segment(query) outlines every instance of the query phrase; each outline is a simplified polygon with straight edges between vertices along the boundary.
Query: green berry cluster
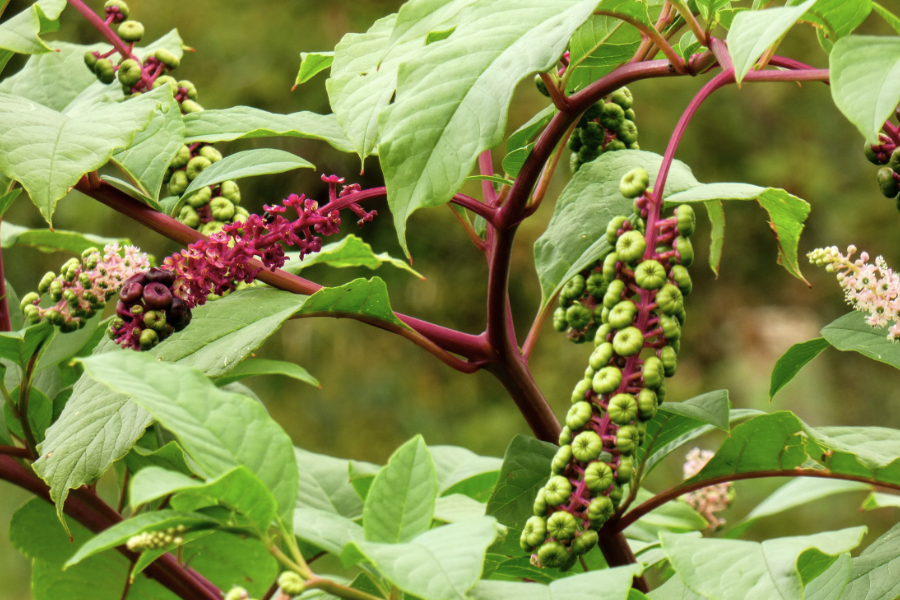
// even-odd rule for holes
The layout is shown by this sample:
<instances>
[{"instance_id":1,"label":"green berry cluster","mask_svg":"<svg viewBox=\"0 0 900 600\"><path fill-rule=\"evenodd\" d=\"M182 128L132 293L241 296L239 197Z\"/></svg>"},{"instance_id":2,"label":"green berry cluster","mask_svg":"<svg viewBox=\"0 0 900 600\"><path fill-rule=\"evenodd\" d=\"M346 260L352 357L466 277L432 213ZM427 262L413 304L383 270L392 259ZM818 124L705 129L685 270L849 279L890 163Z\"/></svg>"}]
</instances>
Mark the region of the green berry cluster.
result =
<instances>
[{"instance_id":1,"label":"green berry cluster","mask_svg":"<svg viewBox=\"0 0 900 600\"><path fill-rule=\"evenodd\" d=\"M591 106L583 115L569 140L569 148L572 152L570 165L574 173L584 164L594 160L605 152L629 149L638 149L638 130L635 124L635 114L632 108L633 98L628 88L623 87L613 93L605 99Z\"/></svg>"},{"instance_id":2,"label":"green berry cluster","mask_svg":"<svg viewBox=\"0 0 900 600\"><path fill-rule=\"evenodd\" d=\"M186 198L176 218L185 225L198 230L207 236L221 231L226 224L245 220L249 215L248 211L239 205L241 201L241 192L236 182L230 180L202 188ZM182 196L189 185L201 172L222 158L222 154L210 144L192 144L183 146L170 164L164 179L170 196Z\"/></svg>"},{"instance_id":3,"label":"green berry cluster","mask_svg":"<svg viewBox=\"0 0 900 600\"><path fill-rule=\"evenodd\" d=\"M864 152L867 159L874 164L882 167L877 172L877 181L882 194L889 199L896 199L898 211L900 208L900 172L900 148L887 136L881 133L878 144L865 143Z\"/></svg>"},{"instance_id":4,"label":"green berry cluster","mask_svg":"<svg viewBox=\"0 0 900 600\"><path fill-rule=\"evenodd\" d=\"M164 549L171 545L180 545L184 543L184 533L187 529L183 524L176 527L171 527L165 530L150 532L146 532L130 537L126 543L129 550L136 552L142 552L148 550Z\"/></svg>"},{"instance_id":5,"label":"green berry cluster","mask_svg":"<svg viewBox=\"0 0 900 600\"><path fill-rule=\"evenodd\" d=\"M664 379L675 374L685 312L682 298L692 290L687 268L694 258L689 239L697 223L692 207L681 204L670 219L657 218L659 207L648 188L649 174L640 168L624 176L619 189L626 197L635 198L636 225L624 217L613 218L606 235L614 250L605 260L568 282L564 291L568 307L560 307L566 323L579 337L588 338L592 333L595 347L582 380L575 386L548 482L537 494L533 516L528 520L520 539L521 548L534 553L543 566L567 568L579 557L597 544L597 532L615 512L623 496L623 485L633 482L636 449L643 443L648 421L653 419L666 394Z\"/></svg>"}]
</instances>

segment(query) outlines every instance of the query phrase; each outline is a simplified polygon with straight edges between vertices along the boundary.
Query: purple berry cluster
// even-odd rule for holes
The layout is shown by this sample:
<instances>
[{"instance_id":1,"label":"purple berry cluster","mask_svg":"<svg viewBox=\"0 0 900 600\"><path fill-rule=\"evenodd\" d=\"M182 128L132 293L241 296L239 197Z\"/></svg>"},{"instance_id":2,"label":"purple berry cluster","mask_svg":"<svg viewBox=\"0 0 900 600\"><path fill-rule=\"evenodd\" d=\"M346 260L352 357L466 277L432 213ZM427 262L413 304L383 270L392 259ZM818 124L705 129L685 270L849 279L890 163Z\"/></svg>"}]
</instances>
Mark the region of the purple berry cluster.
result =
<instances>
[{"instance_id":1,"label":"purple berry cluster","mask_svg":"<svg viewBox=\"0 0 900 600\"><path fill-rule=\"evenodd\" d=\"M121 288L116 308L116 317L109 326L108 335L120 346L137 350L150 350L173 333L182 330L190 323L192 315L188 304L182 299L176 296L173 288L176 281L176 272L165 269L151 268L147 271L139 273L126 280Z\"/></svg>"}]
</instances>

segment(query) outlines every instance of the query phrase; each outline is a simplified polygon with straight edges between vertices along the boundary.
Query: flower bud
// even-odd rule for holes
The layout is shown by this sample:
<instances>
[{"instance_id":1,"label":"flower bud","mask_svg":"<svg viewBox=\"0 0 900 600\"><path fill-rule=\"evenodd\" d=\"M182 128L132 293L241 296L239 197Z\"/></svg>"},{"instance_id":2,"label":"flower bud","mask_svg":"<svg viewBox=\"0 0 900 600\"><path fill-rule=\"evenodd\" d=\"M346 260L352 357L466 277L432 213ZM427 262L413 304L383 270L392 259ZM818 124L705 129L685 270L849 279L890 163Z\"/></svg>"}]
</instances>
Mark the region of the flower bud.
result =
<instances>
[{"instance_id":1,"label":"flower bud","mask_svg":"<svg viewBox=\"0 0 900 600\"><path fill-rule=\"evenodd\" d=\"M144 27L140 22L132 20L127 20L120 24L118 30L118 34L121 39L126 42L137 42L141 40L144 34Z\"/></svg>"}]
</instances>

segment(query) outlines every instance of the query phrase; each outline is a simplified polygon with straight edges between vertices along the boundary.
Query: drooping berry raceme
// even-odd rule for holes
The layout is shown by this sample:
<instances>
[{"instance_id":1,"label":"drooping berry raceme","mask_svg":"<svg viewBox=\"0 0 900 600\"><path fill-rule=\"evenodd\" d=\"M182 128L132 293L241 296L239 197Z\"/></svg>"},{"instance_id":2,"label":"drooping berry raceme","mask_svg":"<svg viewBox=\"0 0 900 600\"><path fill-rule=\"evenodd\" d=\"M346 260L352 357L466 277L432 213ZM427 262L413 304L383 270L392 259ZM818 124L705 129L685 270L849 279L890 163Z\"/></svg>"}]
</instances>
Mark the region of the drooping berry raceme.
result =
<instances>
[{"instance_id":1,"label":"drooping berry raceme","mask_svg":"<svg viewBox=\"0 0 900 600\"><path fill-rule=\"evenodd\" d=\"M717 528L724 524L725 520L718 517L715 513L720 512L728 507L734 499L734 489L732 481L706 487L682 496L685 501L708 521L710 528ZM684 479L690 479L700 472L703 468L713 457L715 453L711 451L694 448L686 456L686 461L683 467L683 473Z\"/></svg>"},{"instance_id":2,"label":"drooping berry raceme","mask_svg":"<svg viewBox=\"0 0 900 600\"><path fill-rule=\"evenodd\" d=\"M346 208L357 214L359 227L377 216L377 211L366 211L349 196L361 190L359 184L345 185L339 194L336 187L345 181L334 175L321 178L329 185L329 203L320 209L318 202L292 193L281 205L265 206L265 215L249 215L246 220L224 225L222 230L165 259L162 268L138 273L123 284L117 306L117 317L109 327L109 336L122 346L138 350L150 350L174 332L185 328L191 320L191 308L205 304L210 295L222 296L233 291L240 285L252 283L263 268L274 270L285 264L284 245L299 248L301 261L306 255L322 250L322 237L338 233L341 222L340 211ZM289 208L295 211L298 217L292 221L284 216ZM256 259L263 265L254 264Z\"/></svg>"},{"instance_id":3,"label":"drooping berry raceme","mask_svg":"<svg viewBox=\"0 0 900 600\"><path fill-rule=\"evenodd\" d=\"M87 320L103 309L107 301L114 296L125 281L148 267L149 263L146 255L133 246L119 247L117 243L105 246L102 254L97 248L89 248L82 253L81 259L73 258L63 264L59 276L52 272L46 273L39 284L38 291L27 294L21 300L20 307L27 321L33 325L45 319L65 332L71 332L83 327ZM42 297L47 294L54 305L44 308L40 306Z\"/></svg>"},{"instance_id":4,"label":"drooping berry raceme","mask_svg":"<svg viewBox=\"0 0 900 600\"><path fill-rule=\"evenodd\" d=\"M824 266L827 271L837 273L837 278L844 291L846 300L855 310L869 314L865 321L872 327L884 327L893 322L889 328L887 338L892 341L900 340L900 277L889 268L882 256L876 257L874 264L869 263L869 254L863 251L857 261L851 259L858 249L852 245L848 247L846 256L840 253L837 247L819 248L807 254L811 263L817 266Z\"/></svg>"},{"instance_id":5,"label":"drooping berry raceme","mask_svg":"<svg viewBox=\"0 0 900 600\"><path fill-rule=\"evenodd\" d=\"M523 550L536 553L532 560L540 565L566 568L597 544L597 532L614 513L623 495L623 485L631 483L635 468L635 454L644 437L648 420L652 420L665 396L664 378L675 375L684 315L683 296L692 290L686 267L694 257L688 238L696 228L693 209L687 205L678 206L673 217L660 218L660 207L647 187L650 176L642 169L636 169L621 179L620 191L628 198L635 198L635 217L615 217L608 226L607 239L615 251L565 285L554 320L558 329L570 328L569 337L579 341L593 338L595 346L583 379L575 386L557 454L551 464L551 479L538 493L532 518L528 521L520 541Z\"/></svg>"}]
</instances>

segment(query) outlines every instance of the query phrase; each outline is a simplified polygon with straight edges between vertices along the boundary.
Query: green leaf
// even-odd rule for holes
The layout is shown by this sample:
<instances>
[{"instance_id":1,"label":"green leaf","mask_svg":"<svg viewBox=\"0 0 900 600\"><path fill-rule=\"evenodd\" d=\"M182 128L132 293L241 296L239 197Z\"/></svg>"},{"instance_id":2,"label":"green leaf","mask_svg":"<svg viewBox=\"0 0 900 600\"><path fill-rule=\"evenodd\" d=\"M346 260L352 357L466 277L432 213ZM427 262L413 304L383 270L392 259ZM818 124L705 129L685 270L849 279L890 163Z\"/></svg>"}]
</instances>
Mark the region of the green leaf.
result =
<instances>
[{"instance_id":1,"label":"green leaf","mask_svg":"<svg viewBox=\"0 0 900 600\"><path fill-rule=\"evenodd\" d=\"M20 247L28 247L35 248L43 252L68 252L79 255L85 250L92 247L102 250L106 245L116 243L123 245L130 242L125 238L108 238L79 232L56 229L30 229L3 220L0 224L0 244L3 248Z\"/></svg>"},{"instance_id":2,"label":"green leaf","mask_svg":"<svg viewBox=\"0 0 900 600\"><path fill-rule=\"evenodd\" d=\"M187 464L184 451L174 440L155 450L149 450L137 445L133 447L123 460L126 466L133 475L144 469L151 466L159 467L171 471L176 471L188 475L194 474L192 470Z\"/></svg>"},{"instance_id":3,"label":"green leaf","mask_svg":"<svg viewBox=\"0 0 900 600\"><path fill-rule=\"evenodd\" d=\"M179 103L172 96L170 86L160 86L165 89L161 104L155 111L148 127L136 135L133 144L127 149L113 155L111 160L134 182L138 184L146 196L155 201L158 197L169 164L179 150L183 147L185 130Z\"/></svg>"},{"instance_id":4,"label":"green leaf","mask_svg":"<svg viewBox=\"0 0 900 600\"><path fill-rule=\"evenodd\" d=\"M708 21L717 14L719 10L730 6L731 2L730 0L697 0L696 4L701 16L704 20ZM712 28L708 28L709 31Z\"/></svg>"},{"instance_id":5,"label":"green leaf","mask_svg":"<svg viewBox=\"0 0 900 600\"><path fill-rule=\"evenodd\" d=\"M713 426L726 432L730 430L729 418L730 408L728 390L715 390L682 402L668 402L661 405L660 410L696 420Z\"/></svg>"},{"instance_id":6,"label":"green leaf","mask_svg":"<svg viewBox=\"0 0 900 600\"><path fill-rule=\"evenodd\" d=\"M891 600L900 594L900 582L896 576L897 569L900 564L900 525L897 525L880 537L861 553L857 558L853 559L849 582L842 596L842 600Z\"/></svg>"},{"instance_id":7,"label":"green leaf","mask_svg":"<svg viewBox=\"0 0 900 600\"><path fill-rule=\"evenodd\" d=\"M265 359L249 359L241 363L227 374L216 379L215 384L221 387L233 382L261 375L284 375L316 387L321 387L317 379L312 376L302 367L294 363L285 361Z\"/></svg>"},{"instance_id":8,"label":"green leaf","mask_svg":"<svg viewBox=\"0 0 900 600\"><path fill-rule=\"evenodd\" d=\"M220 522L200 513L165 510L139 514L105 529L80 547L76 553L64 564L66 568L76 565L85 559L125 543L128 539L144 532L162 531L180 524L191 530L217 527Z\"/></svg>"},{"instance_id":9,"label":"green leaf","mask_svg":"<svg viewBox=\"0 0 900 600\"><path fill-rule=\"evenodd\" d=\"M280 173L300 168L316 168L311 163L289 152L275 149L258 149L244 151L229 155L214 163L194 179L185 191L181 198L186 198L192 193L204 187L228 180L233 180L245 177Z\"/></svg>"},{"instance_id":10,"label":"green leaf","mask_svg":"<svg viewBox=\"0 0 900 600\"><path fill-rule=\"evenodd\" d=\"M296 508L309 508L332 513L354 521L363 516L363 504L353 487L348 479L348 460L315 453L294 447L300 482Z\"/></svg>"},{"instance_id":11,"label":"green leaf","mask_svg":"<svg viewBox=\"0 0 900 600\"><path fill-rule=\"evenodd\" d=\"M419 434L394 452L388 463L375 477L366 499L363 512L364 533L366 541L390 544L408 542L430 528L435 508L435 500L438 494L435 466L430 453L423 439Z\"/></svg>"},{"instance_id":12,"label":"green leaf","mask_svg":"<svg viewBox=\"0 0 900 600\"><path fill-rule=\"evenodd\" d=\"M741 12L736 16L727 36L728 50L734 63L736 80L739 84L766 50L784 36L805 13L815 4L817 0L808 0L798 6L771 8L763 10Z\"/></svg>"},{"instance_id":13,"label":"green leaf","mask_svg":"<svg viewBox=\"0 0 900 600\"><path fill-rule=\"evenodd\" d=\"M66 3L59 0L43 0L38 2L4 22L0 26L0 49L9 53L38 54L51 52L52 48L45 43L39 36L58 29L58 23L54 23L58 18ZM9 59L9 56L3 56L0 66L4 66Z\"/></svg>"},{"instance_id":14,"label":"green leaf","mask_svg":"<svg viewBox=\"0 0 900 600\"><path fill-rule=\"evenodd\" d=\"M516 598L531 600L628 600L634 576L639 576L642 568L636 564L585 573L552 582L547 586L531 583L488 581L482 581L468 594L476 600L509 600Z\"/></svg>"},{"instance_id":15,"label":"green leaf","mask_svg":"<svg viewBox=\"0 0 900 600\"><path fill-rule=\"evenodd\" d=\"M125 557L115 552L108 552L94 556L64 571L63 566L75 548L87 542L93 534L77 523L73 523L71 528L72 540L59 522L55 519L53 506L41 499L34 498L17 510L12 519L9 532L11 542L21 552L32 560L32 579L31 597L35 600L55 600L61 598L89 598L93 600L120 600L129 571L130 563ZM131 588L130 595L143 600L177 600L177 596L155 581L145 577L137 577Z\"/></svg>"},{"instance_id":16,"label":"green leaf","mask_svg":"<svg viewBox=\"0 0 900 600\"><path fill-rule=\"evenodd\" d=\"M131 146L137 132L147 127L159 103L162 92L152 92L125 103L116 104L106 103L97 105L73 115L62 114L21 97L0 92L0 136L5 140L0 150L0 172L21 183L46 220L50 223L57 201L66 195L84 174L97 169L105 164L116 150Z\"/></svg>"},{"instance_id":17,"label":"green leaf","mask_svg":"<svg viewBox=\"0 0 900 600\"><path fill-rule=\"evenodd\" d=\"M53 401L39 389L32 387L29 394L28 417L30 428L38 443L44 439L46 430L51 423L53 412ZM4 402L2 410L9 431L20 438L25 438L22 426L19 420L15 418L8 404ZM12 397L18 399L20 391L18 387L11 391Z\"/></svg>"},{"instance_id":18,"label":"green leaf","mask_svg":"<svg viewBox=\"0 0 900 600\"><path fill-rule=\"evenodd\" d=\"M464 447L437 445L429 448L436 468L439 495L462 494L479 501L486 501L490 495L497 481L503 463L502 459L477 455Z\"/></svg>"},{"instance_id":19,"label":"green leaf","mask_svg":"<svg viewBox=\"0 0 900 600\"><path fill-rule=\"evenodd\" d=\"M567 90L571 92L583 88L614 70L618 65L631 59L641 42L641 32L626 22L607 15L593 15L587 22L576 30L570 42L570 71L566 73ZM642 10L642 16L647 16L647 7L645 3L631 2L635 7Z\"/></svg>"},{"instance_id":20,"label":"green leaf","mask_svg":"<svg viewBox=\"0 0 900 600\"><path fill-rule=\"evenodd\" d=\"M542 307L546 306L570 278L607 254L611 249L605 237L606 227L611 219L619 215L631 215L633 202L619 193L619 184L622 176L636 167L643 167L650 174L652 186L663 158L650 152L632 150L604 153L597 159L586 164L575 174L561 194L547 229L534 244L535 261L542 292ZM672 194L701 185L683 162L674 161L666 183L666 195Z\"/></svg>"},{"instance_id":21,"label":"green leaf","mask_svg":"<svg viewBox=\"0 0 900 600\"><path fill-rule=\"evenodd\" d=\"M334 51L327 52L300 52L301 64L295 83L295 87L309 80L320 72L331 67L334 59Z\"/></svg>"},{"instance_id":22,"label":"green leaf","mask_svg":"<svg viewBox=\"0 0 900 600\"><path fill-rule=\"evenodd\" d=\"M803 600L803 585L827 569L839 555L858 546L866 530L865 526L804 536L771 539L761 543L745 541L702 538L665 533L660 534L663 547L678 575L687 586L704 596L718 600L767 600L775 597L786 600ZM818 569L802 572L807 578L801 577L801 565L812 560Z\"/></svg>"},{"instance_id":23,"label":"green leaf","mask_svg":"<svg viewBox=\"0 0 900 600\"><path fill-rule=\"evenodd\" d=\"M366 558L394 585L406 592L424 600L466 600L466 594L479 580L486 550L496 537L495 518L483 517L428 530L405 543L380 543L369 541L355 542L349 546Z\"/></svg>"},{"instance_id":24,"label":"green leaf","mask_svg":"<svg viewBox=\"0 0 900 600\"><path fill-rule=\"evenodd\" d=\"M342 152L354 152L353 145L345 136L335 116L331 114L323 115L305 111L289 114L277 114L246 106L239 106L221 110L208 110L184 115L185 133L185 143L207 142L214 143L243 139L253 139L267 137L298 137L324 141Z\"/></svg>"},{"instance_id":25,"label":"green leaf","mask_svg":"<svg viewBox=\"0 0 900 600\"><path fill-rule=\"evenodd\" d=\"M375 477L381 469L380 466L369 463L352 460L350 460L348 469L349 473L350 482L360 499L364 502L367 496Z\"/></svg>"},{"instance_id":26,"label":"green leaf","mask_svg":"<svg viewBox=\"0 0 900 600\"><path fill-rule=\"evenodd\" d=\"M876 2L873 2L873 10L880 16L900 35L900 19L888 10Z\"/></svg>"},{"instance_id":27,"label":"green leaf","mask_svg":"<svg viewBox=\"0 0 900 600\"><path fill-rule=\"evenodd\" d=\"M47 322L43 322L39 324L30 326L25 329L13 332L0 332L0 357L7 359L24 368L34 354L38 352L39 348L54 332L54 327Z\"/></svg>"},{"instance_id":28,"label":"green leaf","mask_svg":"<svg viewBox=\"0 0 900 600\"><path fill-rule=\"evenodd\" d=\"M711 225L711 236L709 262L711 268L716 277L718 277L724 242L725 228L724 210L721 201L704 202Z\"/></svg>"},{"instance_id":29,"label":"green leaf","mask_svg":"<svg viewBox=\"0 0 900 600\"><path fill-rule=\"evenodd\" d=\"M516 178L522 165L533 147L532 141L550 122L558 111L552 103L536 114L532 118L513 133L508 139L506 145L507 156L503 159L503 166L505 173Z\"/></svg>"},{"instance_id":30,"label":"green leaf","mask_svg":"<svg viewBox=\"0 0 900 600\"><path fill-rule=\"evenodd\" d=\"M0 221L21 193L21 188L16 188L0 196ZM2 237L2 233L0 233L0 237Z\"/></svg>"},{"instance_id":31,"label":"green leaf","mask_svg":"<svg viewBox=\"0 0 900 600\"><path fill-rule=\"evenodd\" d=\"M853 481L832 479L796 478L781 487L759 504L746 516L735 524L729 532L727 537L738 537L759 519L781 513L791 509L835 495L845 493L871 490L871 485Z\"/></svg>"},{"instance_id":32,"label":"green leaf","mask_svg":"<svg viewBox=\"0 0 900 600\"><path fill-rule=\"evenodd\" d=\"M474 4L466 9L454 34L442 43L426 46L400 67L396 101L381 112L379 153L388 191L388 198L402 248L407 252L405 231L407 218L419 208L444 204L460 189L480 152L500 144L504 136L508 106L516 84L532 73L546 71L557 62L574 30L590 16L597 4L596 0L492 0Z\"/></svg>"},{"instance_id":33,"label":"green leaf","mask_svg":"<svg viewBox=\"0 0 900 600\"><path fill-rule=\"evenodd\" d=\"M427 45L440 41L447 39L456 30L456 26L440 31L435 31L429 32L426 36L425 41L425 45Z\"/></svg>"},{"instance_id":34,"label":"green leaf","mask_svg":"<svg viewBox=\"0 0 900 600\"><path fill-rule=\"evenodd\" d=\"M171 494L178 494L182 497L193 497L197 496L211 498L230 509L246 516L254 523L261 534L265 534L274 519L277 508L275 499L258 478L245 467L239 467L226 472L218 477L207 481L198 480L176 471L172 471L154 466L149 466L136 473L131 480L129 489L131 506L135 508Z\"/></svg>"},{"instance_id":35,"label":"green leaf","mask_svg":"<svg viewBox=\"0 0 900 600\"><path fill-rule=\"evenodd\" d=\"M880 362L882 362L900 369L900 347L888 339L885 328L874 328L865 322L866 314L854 311L839 318L824 328L820 332L830 345L842 351L854 351Z\"/></svg>"},{"instance_id":36,"label":"green leaf","mask_svg":"<svg viewBox=\"0 0 900 600\"><path fill-rule=\"evenodd\" d=\"M900 40L895 37L847 36L836 43L830 55L831 91L834 102L844 115L856 126L866 139L873 141L878 139L878 133L900 100L900 82L896 76L900 65Z\"/></svg>"},{"instance_id":37,"label":"green leaf","mask_svg":"<svg viewBox=\"0 0 900 600\"><path fill-rule=\"evenodd\" d=\"M445 30L451 23L454 29L459 20L459 13L468 6L472 4L477 0L411 0L400 7L394 28L391 34L389 50L404 42L422 37L440 27Z\"/></svg>"},{"instance_id":38,"label":"green leaf","mask_svg":"<svg viewBox=\"0 0 900 600\"><path fill-rule=\"evenodd\" d=\"M118 178L107 175L101 175L100 179L133 198L153 208L158 211L168 214L163 205L158 202L149 196L143 191L126 181ZM180 198L175 197L176 201Z\"/></svg>"},{"instance_id":39,"label":"green leaf","mask_svg":"<svg viewBox=\"0 0 900 600\"><path fill-rule=\"evenodd\" d=\"M374 270L386 263L409 272L422 280L426 278L416 271L405 261L391 257L386 253L375 254L370 245L351 233L340 241L323 246L320 252L313 254L301 259L299 253L287 253L287 262L282 268L289 273L298 274L304 269L317 264L326 264L335 268L358 267L365 267Z\"/></svg>"},{"instance_id":40,"label":"green leaf","mask_svg":"<svg viewBox=\"0 0 900 600\"><path fill-rule=\"evenodd\" d=\"M95 356L82 361L89 376L130 397L176 436L184 449L209 477L217 477L238 466L245 466L255 473L277 499L279 516L290 526L297 497L298 476L290 439L259 403L243 395L226 392L218 388L199 371L179 364L158 362L152 355L133 352L115 352L100 356Z\"/></svg>"},{"instance_id":41,"label":"green leaf","mask_svg":"<svg viewBox=\"0 0 900 600\"><path fill-rule=\"evenodd\" d=\"M663 585L651 591L648 597L652 600L704 600L704 597L697 594L690 589L684 583L678 576L673 576Z\"/></svg>"},{"instance_id":42,"label":"green leaf","mask_svg":"<svg viewBox=\"0 0 900 600\"><path fill-rule=\"evenodd\" d=\"M454 523L472 519L480 518L485 516L486 505L462 494L451 494L436 499L434 516L434 520L446 523Z\"/></svg>"},{"instance_id":43,"label":"green leaf","mask_svg":"<svg viewBox=\"0 0 900 600\"><path fill-rule=\"evenodd\" d=\"M266 288L252 288L235 292L225 297L205 304L194 309L190 328L173 334L153 350L152 354L159 359L197 368L210 377L216 378L226 375L260 346L287 320L297 312L306 298L288 292Z\"/></svg>"},{"instance_id":44,"label":"green leaf","mask_svg":"<svg viewBox=\"0 0 900 600\"><path fill-rule=\"evenodd\" d=\"M820 32L825 34L831 44L851 33L856 28L864 22L874 7L871 0L819 0L809 12L803 16L803 19L821 27Z\"/></svg>"},{"instance_id":45,"label":"green leaf","mask_svg":"<svg viewBox=\"0 0 900 600\"><path fill-rule=\"evenodd\" d=\"M555 445L522 435L517 435L511 442L505 454L497 485L487 504L487 515L496 517L500 523L507 526L521 529L527 519L533 516L533 504L538 490L549 478L551 461L558 449Z\"/></svg>"},{"instance_id":46,"label":"green leaf","mask_svg":"<svg viewBox=\"0 0 900 600\"><path fill-rule=\"evenodd\" d=\"M350 317L381 326L386 325L396 328L408 329L408 326L398 319L391 309L386 286L378 276L368 280L361 278L339 287L322 288L307 299L296 313L298 317L328 316L337 318Z\"/></svg>"},{"instance_id":47,"label":"green leaf","mask_svg":"<svg viewBox=\"0 0 900 600\"><path fill-rule=\"evenodd\" d=\"M849 580L852 560L851 562L850 554L846 553L840 556L825 572L811 581L804 590L804 600L839 600Z\"/></svg>"},{"instance_id":48,"label":"green leaf","mask_svg":"<svg viewBox=\"0 0 900 600\"><path fill-rule=\"evenodd\" d=\"M214 532L185 544L182 551L184 562L207 578L220 589L229 590L234 586L244 587L254 598L262 598L279 573L279 564L260 540L218 532Z\"/></svg>"},{"instance_id":49,"label":"green leaf","mask_svg":"<svg viewBox=\"0 0 900 600\"><path fill-rule=\"evenodd\" d=\"M778 262L790 273L806 283L800 271L797 255L800 235L804 227L804 223L810 211L809 205L803 200L783 190L775 188L764 188L747 184L727 183L717 183L702 186L666 197L666 202L671 204L718 201L739 200L756 200L762 208L766 210L771 220L769 224L776 239L779 251Z\"/></svg>"},{"instance_id":50,"label":"green leaf","mask_svg":"<svg viewBox=\"0 0 900 600\"><path fill-rule=\"evenodd\" d=\"M344 547L351 542L360 542L365 540L363 528L352 520L332 512L311 508L296 508L294 515L294 534L304 541L340 557Z\"/></svg>"},{"instance_id":51,"label":"green leaf","mask_svg":"<svg viewBox=\"0 0 900 600\"><path fill-rule=\"evenodd\" d=\"M631 532L633 528L651 532L648 542L658 540L660 530L678 533L707 530L710 525L705 518L688 505L685 501L679 499L667 503L648 513L625 531L625 536L632 537ZM638 504L650 499L655 495L642 487L637 493L636 500Z\"/></svg>"},{"instance_id":52,"label":"green leaf","mask_svg":"<svg viewBox=\"0 0 900 600\"><path fill-rule=\"evenodd\" d=\"M778 359L772 373L769 394L770 400L786 385L795 377L804 366L810 362L829 346L829 342L822 337L804 342L795 344L783 355Z\"/></svg>"},{"instance_id":53,"label":"green leaf","mask_svg":"<svg viewBox=\"0 0 900 600\"><path fill-rule=\"evenodd\" d=\"M872 492L864 501L862 504L861 509L867 511L881 508L900 507L900 496L892 494L877 492Z\"/></svg>"}]
</instances>

